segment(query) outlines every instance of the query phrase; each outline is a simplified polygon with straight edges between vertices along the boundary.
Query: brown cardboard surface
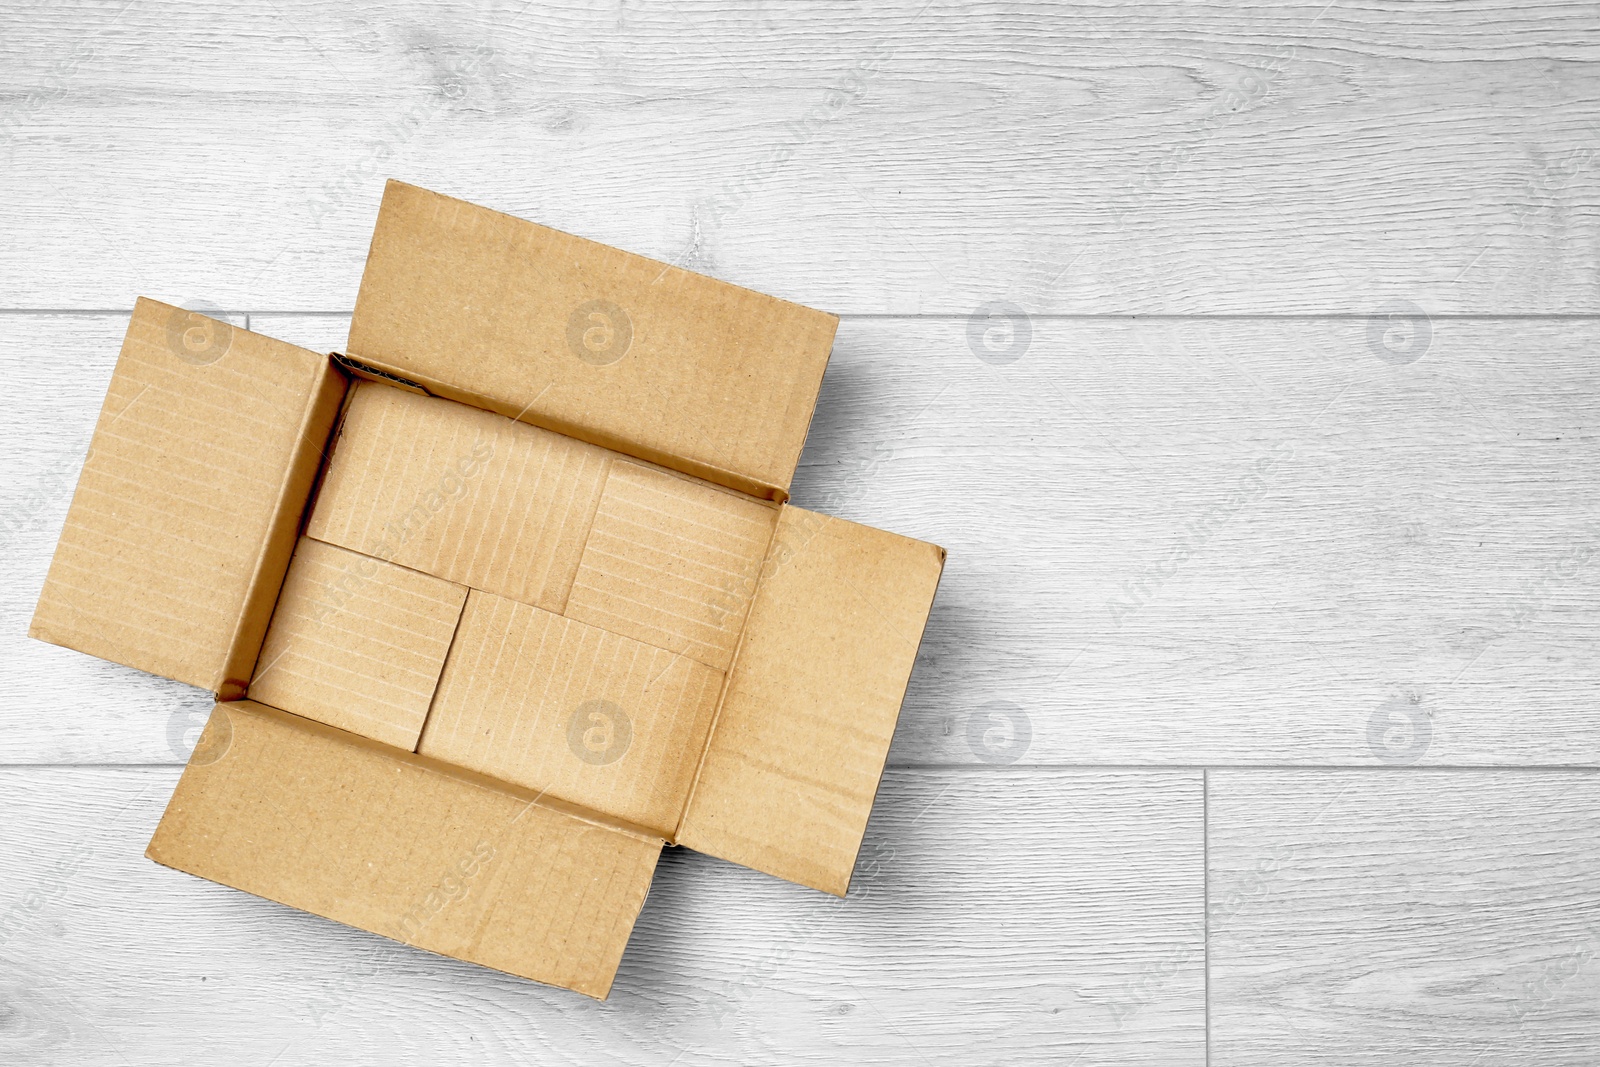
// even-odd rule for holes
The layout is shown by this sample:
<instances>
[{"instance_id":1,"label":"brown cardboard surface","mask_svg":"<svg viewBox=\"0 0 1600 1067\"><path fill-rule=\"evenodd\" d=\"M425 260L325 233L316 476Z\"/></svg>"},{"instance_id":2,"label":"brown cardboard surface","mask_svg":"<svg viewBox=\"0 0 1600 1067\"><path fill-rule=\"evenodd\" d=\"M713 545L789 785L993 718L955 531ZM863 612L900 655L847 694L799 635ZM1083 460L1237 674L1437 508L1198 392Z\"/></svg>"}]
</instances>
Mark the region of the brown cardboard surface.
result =
<instances>
[{"instance_id":1,"label":"brown cardboard surface","mask_svg":"<svg viewBox=\"0 0 1600 1067\"><path fill-rule=\"evenodd\" d=\"M604 999L651 881L661 841L584 819L543 804L532 795L248 701L217 705L148 848L147 856L159 863L419 947Z\"/></svg>"},{"instance_id":2,"label":"brown cardboard surface","mask_svg":"<svg viewBox=\"0 0 1600 1067\"><path fill-rule=\"evenodd\" d=\"M489 591L558 612L564 607L611 458L603 449L461 403L410 393L388 385L359 382L349 403L306 532L314 538L475 588Z\"/></svg>"},{"instance_id":3,"label":"brown cardboard surface","mask_svg":"<svg viewBox=\"0 0 1600 1067\"><path fill-rule=\"evenodd\" d=\"M38 638L235 697L243 692L284 574L295 533L346 384L327 357L142 297L137 302L30 632Z\"/></svg>"},{"instance_id":4,"label":"brown cardboard surface","mask_svg":"<svg viewBox=\"0 0 1600 1067\"><path fill-rule=\"evenodd\" d=\"M470 595L417 751L423 754L555 796L668 836L677 824L720 692L723 675L691 659L520 603L474 590Z\"/></svg>"},{"instance_id":5,"label":"brown cardboard surface","mask_svg":"<svg viewBox=\"0 0 1600 1067\"><path fill-rule=\"evenodd\" d=\"M846 891L944 559L938 547L782 505L801 450L837 319L407 185L389 183L343 362L362 381L353 388L327 358L148 300L138 303L33 625L33 635L238 697L216 709L148 852L159 862L431 950L604 997L666 839L838 895Z\"/></svg>"},{"instance_id":6,"label":"brown cardboard surface","mask_svg":"<svg viewBox=\"0 0 1600 1067\"><path fill-rule=\"evenodd\" d=\"M801 452L838 318L396 181L388 182L353 317L348 348L350 356L457 399L473 399L494 410L760 496L784 498Z\"/></svg>"},{"instance_id":7,"label":"brown cardboard surface","mask_svg":"<svg viewBox=\"0 0 1600 1067\"><path fill-rule=\"evenodd\" d=\"M467 595L466 587L308 538L299 539L248 692L250 699L411 751L415 749Z\"/></svg>"},{"instance_id":8,"label":"brown cardboard surface","mask_svg":"<svg viewBox=\"0 0 1600 1067\"><path fill-rule=\"evenodd\" d=\"M943 563L942 548L846 521L784 506L692 795L675 840L680 844L840 896L846 892Z\"/></svg>"},{"instance_id":9,"label":"brown cardboard surface","mask_svg":"<svg viewBox=\"0 0 1600 1067\"><path fill-rule=\"evenodd\" d=\"M729 666L777 519L778 509L751 498L621 459L612 464L586 544L564 615L691 657L722 672Z\"/></svg>"}]
</instances>

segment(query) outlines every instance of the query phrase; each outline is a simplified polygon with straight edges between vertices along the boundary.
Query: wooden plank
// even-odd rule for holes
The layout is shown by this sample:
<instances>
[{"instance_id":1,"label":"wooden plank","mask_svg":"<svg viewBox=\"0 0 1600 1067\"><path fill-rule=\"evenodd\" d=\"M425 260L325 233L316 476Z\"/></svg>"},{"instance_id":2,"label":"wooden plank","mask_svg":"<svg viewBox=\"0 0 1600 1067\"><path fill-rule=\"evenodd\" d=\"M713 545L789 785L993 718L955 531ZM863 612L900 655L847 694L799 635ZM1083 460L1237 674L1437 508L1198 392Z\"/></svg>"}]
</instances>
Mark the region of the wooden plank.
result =
<instances>
[{"instance_id":1,"label":"wooden plank","mask_svg":"<svg viewBox=\"0 0 1600 1067\"><path fill-rule=\"evenodd\" d=\"M1592 503L1600 476L1591 399L1600 388L1596 322L1453 320L1433 323L1425 355L1406 365L1377 359L1362 320L1089 322L1034 318L1029 348L1016 362L997 366L974 357L964 320L849 319L843 325L796 485L797 504L947 545L951 556L890 758L895 765L987 763L1592 764L1600 760L1600 724L1589 711L1600 668L1600 574ZM204 697L22 638L71 488L67 487L0 556L0 603L13 624L0 633L0 762L162 762L178 758L205 708ZM26 417L0 427L3 457L24 489L54 466L76 473L123 320L39 315L0 318L0 363ZM317 349L340 347L346 319L254 315L253 328Z\"/></svg>"},{"instance_id":2,"label":"wooden plank","mask_svg":"<svg viewBox=\"0 0 1600 1067\"><path fill-rule=\"evenodd\" d=\"M1365 322L1348 320L1119 322L1033 319L1028 351L1000 367L974 357L964 321L851 320L842 331L795 488L796 503L945 545L950 557L891 759L902 764L1020 758L1041 763L1559 764L1600 762L1600 725L1590 712L1600 667L1600 586L1594 504L1600 471L1592 398L1600 388L1593 327L1575 322L1435 321L1425 356L1402 366L1375 357ZM1006 723L1027 723L1026 746Z\"/></svg>"},{"instance_id":3,"label":"wooden plank","mask_svg":"<svg viewBox=\"0 0 1600 1067\"><path fill-rule=\"evenodd\" d=\"M1197 773L891 771L881 793L855 886L843 902L683 850L668 850L608 1001L603 1004L409 948L159 867L141 854L177 774L174 768L9 768L0 770L0 854L18 858L0 890L0 1062L140 1065L208 1060L218 1047L237 1063L368 1062L379 1048L386 1064L429 1064L471 1056L508 1062L969 1064L977 1062L1197 1065L1203 1062L1201 779Z\"/></svg>"},{"instance_id":4,"label":"wooden plank","mask_svg":"<svg viewBox=\"0 0 1600 1067\"><path fill-rule=\"evenodd\" d=\"M215 700L209 692L28 638L27 632L82 466L128 322L128 315L10 315L0 320L0 378L14 407L0 425L0 689L0 762L183 762L198 737Z\"/></svg>"},{"instance_id":5,"label":"wooden plank","mask_svg":"<svg viewBox=\"0 0 1600 1067\"><path fill-rule=\"evenodd\" d=\"M1394 299L1436 312L1600 312L1600 191L1595 180L1600 101L1590 90L1600 49L1594 5L1556 0L1533 7L1504 0L1423 7L1401 1L1234 6L1157 2L1128 13L1089 3L828 3L755 7L715 2L616 11L573 4L225 3L182 9L114 1L60 9L48 21L11 2L0 15L0 140L8 176L0 307L126 308L136 293L250 309L347 310L352 304L383 178L391 175L838 313L963 313L1000 298L1035 312L1369 312Z\"/></svg>"},{"instance_id":6,"label":"wooden plank","mask_svg":"<svg viewBox=\"0 0 1600 1067\"><path fill-rule=\"evenodd\" d=\"M1600 849L1600 778L1591 772L1212 772L1209 784L1210 1063L1222 1067L1292 1063L1313 1066L1372 1062L1447 1067L1494 1064L1591 1065L1600 1042Z\"/></svg>"}]
</instances>

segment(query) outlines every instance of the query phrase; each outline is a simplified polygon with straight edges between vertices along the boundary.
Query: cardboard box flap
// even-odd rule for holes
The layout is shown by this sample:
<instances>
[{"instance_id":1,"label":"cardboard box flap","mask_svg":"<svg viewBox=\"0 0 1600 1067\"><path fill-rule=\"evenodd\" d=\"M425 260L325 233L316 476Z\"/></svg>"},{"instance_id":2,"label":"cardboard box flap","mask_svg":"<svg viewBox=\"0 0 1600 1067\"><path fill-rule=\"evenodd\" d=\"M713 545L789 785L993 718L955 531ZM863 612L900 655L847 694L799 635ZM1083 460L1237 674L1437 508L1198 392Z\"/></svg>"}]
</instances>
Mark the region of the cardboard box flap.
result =
<instances>
[{"instance_id":1,"label":"cardboard box flap","mask_svg":"<svg viewBox=\"0 0 1600 1067\"><path fill-rule=\"evenodd\" d=\"M306 530L309 536L454 582L560 612L566 601L612 456L601 448L470 406L377 384L356 382Z\"/></svg>"},{"instance_id":2,"label":"cardboard box flap","mask_svg":"<svg viewBox=\"0 0 1600 1067\"><path fill-rule=\"evenodd\" d=\"M261 643L327 439L343 396L345 379L327 357L156 301L138 300L30 629L31 636L231 696L242 694Z\"/></svg>"},{"instance_id":3,"label":"cardboard box flap","mask_svg":"<svg viewBox=\"0 0 1600 1067\"><path fill-rule=\"evenodd\" d=\"M216 706L146 853L159 863L402 942L604 999L653 876L662 840L573 815L506 785L246 700Z\"/></svg>"},{"instance_id":4,"label":"cardboard box flap","mask_svg":"<svg viewBox=\"0 0 1600 1067\"><path fill-rule=\"evenodd\" d=\"M802 450L838 318L399 182L388 182L353 316L348 348L353 360L448 396L762 497L784 499Z\"/></svg>"},{"instance_id":5,"label":"cardboard box flap","mask_svg":"<svg viewBox=\"0 0 1600 1067\"><path fill-rule=\"evenodd\" d=\"M676 836L677 843L842 897L846 893L944 560L940 547L785 505L782 510L693 791Z\"/></svg>"},{"instance_id":6,"label":"cardboard box flap","mask_svg":"<svg viewBox=\"0 0 1600 1067\"><path fill-rule=\"evenodd\" d=\"M467 597L466 587L302 536L291 561L247 694L252 700L414 752Z\"/></svg>"},{"instance_id":7,"label":"cardboard box flap","mask_svg":"<svg viewBox=\"0 0 1600 1067\"><path fill-rule=\"evenodd\" d=\"M722 688L723 674L692 659L528 605L474 590L470 594L418 747L420 753L548 794L668 837L677 826Z\"/></svg>"}]
</instances>

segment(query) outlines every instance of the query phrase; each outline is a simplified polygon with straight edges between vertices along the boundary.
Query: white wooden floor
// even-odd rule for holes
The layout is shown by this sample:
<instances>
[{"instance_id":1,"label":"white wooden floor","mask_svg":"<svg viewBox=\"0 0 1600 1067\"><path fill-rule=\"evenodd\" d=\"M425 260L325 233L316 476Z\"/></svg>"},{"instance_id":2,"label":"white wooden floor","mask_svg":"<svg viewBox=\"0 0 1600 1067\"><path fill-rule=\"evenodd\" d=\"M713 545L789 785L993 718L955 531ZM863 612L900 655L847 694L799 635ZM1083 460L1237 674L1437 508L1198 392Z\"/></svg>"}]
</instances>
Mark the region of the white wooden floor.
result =
<instances>
[{"instance_id":1,"label":"white wooden floor","mask_svg":"<svg viewBox=\"0 0 1600 1067\"><path fill-rule=\"evenodd\" d=\"M982 2L585 4L113 0L0 7L0 381L12 397L0 450L0 1064L436 1064L473 1052L493 1062L679 1064L1593 1065L1600 1061L1600 139L1600 9L1558 0L1319 0L1303 5ZM204 695L23 637L135 295L218 308L255 329L319 348L341 347L383 179L391 175L845 315L796 490L797 502L946 544L951 557L850 898L841 902L681 850L669 851L607 1004L444 960L156 867L141 855L209 702Z\"/></svg>"}]
</instances>

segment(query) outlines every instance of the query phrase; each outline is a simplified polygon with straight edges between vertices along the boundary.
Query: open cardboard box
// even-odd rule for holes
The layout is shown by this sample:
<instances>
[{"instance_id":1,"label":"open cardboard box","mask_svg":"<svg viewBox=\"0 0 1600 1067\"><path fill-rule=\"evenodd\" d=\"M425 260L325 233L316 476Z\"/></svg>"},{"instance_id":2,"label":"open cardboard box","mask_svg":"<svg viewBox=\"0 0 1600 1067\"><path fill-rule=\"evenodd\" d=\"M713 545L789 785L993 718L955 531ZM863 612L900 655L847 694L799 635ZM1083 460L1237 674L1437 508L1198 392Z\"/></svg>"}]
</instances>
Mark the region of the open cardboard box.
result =
<instances>
[{"instance_id":1,"label":"open cardboard box","mask_svg":"<svg viewBox=\"0 0 1600 1067\"><path fill-rule=\"evenodd\" d=\"M604 998L666 843L679 844L839 896L846 892L945 556L941 548L786 504L837 324L836 318L397 182L388 183L344 354L328 357L149 300L138 301L32 625L32 636L212 690L219 699L147 852L157 862L426 949Z\"/></svg>"}]
</instances>

